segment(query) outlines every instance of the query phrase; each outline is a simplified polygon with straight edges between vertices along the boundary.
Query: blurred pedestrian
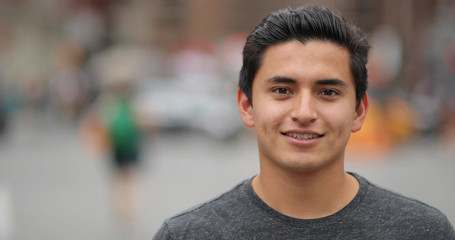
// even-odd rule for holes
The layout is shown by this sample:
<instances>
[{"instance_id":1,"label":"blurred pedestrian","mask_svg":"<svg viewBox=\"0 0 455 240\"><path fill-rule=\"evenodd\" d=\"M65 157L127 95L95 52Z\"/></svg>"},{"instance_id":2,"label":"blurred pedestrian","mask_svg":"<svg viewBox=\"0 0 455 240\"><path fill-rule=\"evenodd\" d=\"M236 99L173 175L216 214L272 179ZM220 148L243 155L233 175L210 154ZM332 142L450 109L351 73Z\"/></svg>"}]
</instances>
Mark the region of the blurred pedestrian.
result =
<instances>
[{"instance_id":1,"label":"blurred pedestrian","mask_svg":"<svg viewBox=\"0 0 455 240\"><path fill-rule=\"evenodd\" d=\"M140 192L137 177L135 172L139 166L141 153L142 135L138 119L135 114L130 95L130 86L127 84L122 84L112 89L112 94L106 101L103 106L104 116L110 143L110 156L113 162L117 176L115 180L115 198L117 211L121 219L131 220L135 220L138 211L139 203L139 196Z\"/></svg>"},{"instance_id":2,"label":"blurred pedestrian","mask_svg":"<svg viewBox=\"0 0 455 240\"><path fill-rule=\"evenodd\" d=\"M445 216L438 210L420 202L383 189L374 185L358 174L344 172L345 149L351 134L360 130L368 111L367 78L366 66L369 45L363 33L356 27L348 23L338 14L324 7L309 5L294 9L288 8L271 13L249 36L243 51L243 65L241 69L237 101L244 125L255 128L259 151L260 171L258 175L241 183L236 187L221 196L166 220L153 239L161 239L455 239L454 229Z\"/></svg>"},{"instance_id":3,"label":"blurred pedestrian","mask_svg":"<svg viewBox=\"0 0 455 240\"><path fill-rule=\"evenodd\" d=\"M142 130L133 105L133 101L131 95L131 83L123 82L125 83L116 83L108 87L95 104L95 112L96 116L90 116L93 121L97 121L97 127L103 129L96 132L102 136L96 136L103 139L104 143L97 142L98 146L105 149L98 149L98 151L106 151L107 155L111 160L114 173L114 187L113 196L115 211L119 219L123 221L134 221L138 212L140 193L140 188L136 173L141 163Z\"/></svg>"},{"instance_id":4,"label":"blurred pedestrian","mask_svg":"<svg viewBox=\"0 0 455 240\"><path fill-rule=\"evenodd\" d=\"M145 124L140 115L135 95L136 76L127 65L129 60L126 56L120 63L125 63L120 65L109 56L102 59L103 67L100 71L110 71L101 75L101 90L99 95L88 112L84 117L81 126L82 139L97 156L108 158L112 171L111 199L116 222L118 224L117 228L124 237L131 239L137 232L142 196L142 186L139 173L142 161L142 149L144 137ZM103 68L110 63L112 68Z\"/></svg>"},{"instance_id":5,"label":"blurred pedestrian","mask_svg":"<svg viewBox=\"0 0 455 240\"><path fill-rule=\"evenodd\" d=\"M57 62L58 68L57 70L50 80L49 85L50 100L57 113L61 116L70 120L73 120L78 118L88 104L91 97L92 85L91 81L83 69L86 56L86 50L77 42L68 40L63 42L57 50Z\"/></svg>"}]
</instances>

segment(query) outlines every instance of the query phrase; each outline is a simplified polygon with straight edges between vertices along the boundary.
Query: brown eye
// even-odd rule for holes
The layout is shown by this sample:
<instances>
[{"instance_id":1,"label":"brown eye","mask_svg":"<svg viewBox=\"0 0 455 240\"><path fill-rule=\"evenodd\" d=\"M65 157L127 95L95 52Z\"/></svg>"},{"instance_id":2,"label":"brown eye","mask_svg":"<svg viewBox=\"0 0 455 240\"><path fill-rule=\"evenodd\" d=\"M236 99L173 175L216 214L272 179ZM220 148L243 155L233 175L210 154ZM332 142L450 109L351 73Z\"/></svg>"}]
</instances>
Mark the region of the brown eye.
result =
<instances>
[{"instance_id":1,"label":"brown eye","mask_svg":"<svg viewBox=\"0 0 455 240\"><path fill-rule=\"evenodd\" d=\"M285 95L290 93L290 91L288 89L284 88L277 88L273 90L274 92L281 95Z\"/></svg>"},{"instance_id":2,"label":"brown eye","mask_svg":"<svg viewBox=\"0 0 455 240\"><path fill-rule=\"evenodd\" d=\"M323 90L320 94L326 96L334 96L338 95L338 92L334 91L336 90L329 89L325 89L327 90Z\"/></svg>"}]
</instances>

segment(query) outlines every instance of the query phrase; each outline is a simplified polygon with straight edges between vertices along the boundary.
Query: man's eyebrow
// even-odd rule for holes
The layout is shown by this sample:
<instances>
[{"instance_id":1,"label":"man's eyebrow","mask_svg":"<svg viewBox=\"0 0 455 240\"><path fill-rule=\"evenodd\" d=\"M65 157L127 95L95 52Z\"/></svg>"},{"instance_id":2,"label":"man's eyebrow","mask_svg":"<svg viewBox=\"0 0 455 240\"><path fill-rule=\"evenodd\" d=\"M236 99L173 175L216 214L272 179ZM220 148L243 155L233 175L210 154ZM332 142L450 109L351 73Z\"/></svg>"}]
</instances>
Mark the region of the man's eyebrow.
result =
<instances>
[{"instance_id":1,"label":"man's eyebrow","mask_svg":"<svg viewBox=\"0 0 455 240\"><path fill-rule=\"evenodd\" d=\"M319 85L333 85L337 86L346 87L347 85L347 83L345 81L335 78L331 79L321 79L316 81L316 84ZM287 77L279 76L275 76L269 79L268 78L268 82L273 83L279 83L292 84L296 84L297 82L295 79Z\"/></svg>"},{"instance_id":2,"label":"man's eyebrow","mask_svg":"<svg viewBox=\"0 0 455 240\"><path fill-rule=\"evenodd\" d=\"M268 78L268 82L273 83L279 83L294 84L298 82L295 79L287 77L279 76L275 76L273 77L269 79Z\"/></svg>"},{"instance_id":3,"label":"man's eyebrow","mask_svg":"<svg viewBox=\"0 0 455 240\"><path fill-rule=\"evenodd\" d=\"M346 82L336 78L334 79L325 79L317 80L316 83L318 85L334 85L344 87L348 86Z\"/></svg>"}]
</instances>

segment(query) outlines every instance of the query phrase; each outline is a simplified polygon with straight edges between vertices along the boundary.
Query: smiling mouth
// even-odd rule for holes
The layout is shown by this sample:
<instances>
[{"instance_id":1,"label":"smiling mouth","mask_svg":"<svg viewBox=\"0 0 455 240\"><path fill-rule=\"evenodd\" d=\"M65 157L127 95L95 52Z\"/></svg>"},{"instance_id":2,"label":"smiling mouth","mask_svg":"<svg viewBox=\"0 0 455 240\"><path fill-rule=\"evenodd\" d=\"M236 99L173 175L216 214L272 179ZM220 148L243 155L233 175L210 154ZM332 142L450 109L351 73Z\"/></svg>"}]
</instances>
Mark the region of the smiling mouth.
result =
<instances>
[{"instance_id":1,"label":"smiling mouth","mask_svg":"<svg viewBox=\"0 0 455 240\"><path fill-rule=\"evenodd\" d=\"M312 134L306 133L302 134L298 133L291 132L287 133L283 133L283 135L287 136L301 140L307 140L317 138L323 137L325 135L321 134Z\"/></svg>"}]
</instances>

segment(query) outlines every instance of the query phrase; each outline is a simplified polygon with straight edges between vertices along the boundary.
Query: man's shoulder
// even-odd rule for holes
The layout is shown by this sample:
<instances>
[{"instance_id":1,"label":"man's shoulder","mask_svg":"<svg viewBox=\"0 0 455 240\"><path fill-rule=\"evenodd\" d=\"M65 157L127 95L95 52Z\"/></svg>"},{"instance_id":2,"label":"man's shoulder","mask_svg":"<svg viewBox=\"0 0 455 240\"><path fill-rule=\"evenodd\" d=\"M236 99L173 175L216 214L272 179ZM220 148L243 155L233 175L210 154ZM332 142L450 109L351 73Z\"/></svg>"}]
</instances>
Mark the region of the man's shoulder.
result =
<instances>
[{"instance_id":1,"label":"man's shoulder","mask_svg":"<svg viewBox=\"0 0 455 240\"><path fill-rule=\"evenodd\" d=\"M369 218L375 220L379 227L382 225L391 231L394 229L401 231L407 229L411 231L429 234L429 236L440 236L440 233L445 233L453 235L453 228L445 215L438 209L423 202L386 189L370 183L365 180L368 186L363 201L363 209L369 212Z\"/></svg>"},{"instance_id":2,"label":"man's shoulder","mask_svg":"<svg viewBox=\"0 0 455 240\"><path fill-rule=\"evenodd\" d=\"M381 208L382 211L392 211L390 212L398 215L405 212L411 215L429 217L431 216L440 217L445 215L442 212L436 208L418 200L387 189L368 182L368 191L365 196L365 200L370 204L376 205Z\"/></svg>"},{"instance_id":3,"label":"man's shoulder","mask_svg":"<svg viewBox=\"0 0 455 240\"><path fill-rule=\"evenodd\" d=\"M237 205L240 200L245 197L245 193L248 184L248 180L245 180L237 185L233 188L226 192L212 199L195 206L180 213L167 220L172 222L172 220L177 221L181 219L185 219L189 218L193 219L199 217L205 217L205 215L209 215L215 212L232 210L233 205Z\"/></svg>"},{"instance_id":4,"label":"man's shoulder","mask_svg":"<svg viewBox=\"0 0 455 240\"><path fill-rule=\"evenodd\" d=\"M198 234L198 237L216 236L216 233L210 231L217 231L227 224L229 224L237 220L239 215L247 208L249 208L244 205L248 205L248 195L249 181L245 180L230 190L215 198L191 208L166 220L165 221L163 226L169 234L175 234L179 236L184 236L189 237L189 234ZM203 235L205 231L207 235Z\"/></svg>"}]
</instances>

